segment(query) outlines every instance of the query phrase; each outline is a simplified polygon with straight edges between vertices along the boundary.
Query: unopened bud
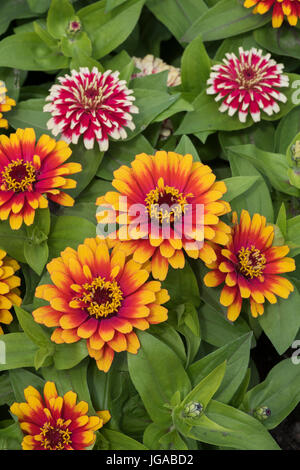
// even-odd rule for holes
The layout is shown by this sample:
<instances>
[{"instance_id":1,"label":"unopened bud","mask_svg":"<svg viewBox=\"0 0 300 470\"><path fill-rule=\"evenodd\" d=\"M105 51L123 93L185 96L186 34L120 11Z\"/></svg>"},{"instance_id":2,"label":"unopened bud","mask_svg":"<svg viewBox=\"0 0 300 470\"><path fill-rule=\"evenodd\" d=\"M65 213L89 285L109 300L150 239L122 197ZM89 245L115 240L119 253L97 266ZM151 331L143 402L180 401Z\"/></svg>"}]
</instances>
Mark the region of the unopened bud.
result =
<instances>
[{"instance_id":1,"label":"unopened bud","mask_svg":"<svg viewBox=\"0 0 300 470\"><path fill-rule=\"evenodd\" d=\"M68 30L69 33L76 33L80 31L81 29L81 25L80 21L76 20L74 20L69 23Z\"/></svg>"},{"instance_id":2,"label":"unopened bud","mask_svg":"<svg viewBox=\"0 0 300 470\"><path fill-rule=\"evenodd\" d=\"M261 421L263 421L270 417L271 415L271 411L267 406L263 406L254 410L253 415L256 418Z\"/></svg>"},{"instance_id":3,"label":"unopened bud","mask_svg":"<svg viewBox=\"0 0 300 470\"><path fill-rule=\"evenodd\" d=\"M194 418L199 417L202 413L203 409L203 405L201 403L197 402L189 402L184 408L183 413L184 417L189 418Z\"/></svg>"},{"instance_id":4,"label":"unopened bud","mask_svg":"<svg viewBox=\"0 0 300 470\"><path fill-rule=\"evenodd\" d=\"M292 160L295 162L296 166L300 166L300 140L297 140L291 147Z\"/></svg>"}]
</instances>

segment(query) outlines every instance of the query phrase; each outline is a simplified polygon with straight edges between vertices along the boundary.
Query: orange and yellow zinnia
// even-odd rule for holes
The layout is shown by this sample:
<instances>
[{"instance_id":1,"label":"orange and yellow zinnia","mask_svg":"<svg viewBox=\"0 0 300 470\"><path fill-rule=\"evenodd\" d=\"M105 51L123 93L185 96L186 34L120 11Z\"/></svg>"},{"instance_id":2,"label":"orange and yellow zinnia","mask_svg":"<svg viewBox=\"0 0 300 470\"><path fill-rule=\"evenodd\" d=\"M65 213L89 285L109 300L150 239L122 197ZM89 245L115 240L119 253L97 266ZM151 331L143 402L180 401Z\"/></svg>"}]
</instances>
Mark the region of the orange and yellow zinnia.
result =
<instances>
[{"instance_id":1,"label":"orange and yellow zinnia","mask_svg":"<svg viewBox=\"0 0 300 470\"><path fill-rule=\"evenodd\" d=\"M295 263L293 259L285 256L289 253L289 246L273 246L274 234L274 225L266 225L266 217L254 213L252 220L247 210L243 210L238 223L237 213L233 213L233 226L229 242L224 248L216 246L217 260L213 263L206 265L212 270L205 275L204 280L205 285L209 287L215 287L225 283L220 296L220 302L223 306L228 307L227 316L230 321L235 321L240 314L243 300L249 298L252 317L264 314L264 305L265 299L272 304L277 302L276 296L286 299L294 289L290 281L278 274L295 271Z\"/></svg>"},{"instance_id":2,"label":"orange and yellow zinnia","mask_svg":"<svg viewBox=\"0 0 300 470\"><path fill-rule=\"evenodd\" d=\"M62 190L76 187L76 181L67 177L82 170L81 165L77 163L65 163L69 158L72 152L67 143L63 141L57 141L43 134L37 142L34 129L28 128L24 129L17 129L16 133L9 136L0 135L0 220L9 220L11 228L15 230L19 229L23 222L28 226L34 223L35 209L48 207L48 199L65 206L70 206L74 205L74 199Z\"/></svg>"},{"instance_id":3,"label":"orange and yellow zinnia","mask_svg":"<svg viewBox=\"0 0 300 470\"><path fill-rule=\"evenodd\" d=\"M106 241L98 238L88 238L77 249L67 248L61 253L61 257L52 260L47 266L53 284L39 286L36 291L36 297L49 301L50 305L38 308L33 313L35 321L50 327L56 327L51 337L52 341L59 343L73 343L86 338L89 355L95 359L99 369L107 372L111 365L115 352L127 351L136 354L140 346L139 340L133 329L145 330L152 324L161 323L167 319L167 309L161 305L170 299L167 290L161 288L161 283L157 281L148 281L149 273L143 266L131 259L127 260L124 251L114 248L111 253Z\"/></svg>"},{"instance_id":4,"label":"orange and yellow zinnia","mask_svg":"<svg viewBox=\"0 0 300 470\"><path fill-rule=\"evenodd\" d=\"M37 389L32 386L28 386L24 391L26 402L22 403L13 403L10 409L13 414L17 416L22 430L25 435L22 442L22 446L23 450L83 450L92 445L95 441L96 437L95 432L99 429L110 419L110 415L108 411L98 412L96 416L88 416L88 404L84 401L77 402L77 394L72 391L65 393L63 397L59 396L55 384L49 381L44 385L43 397Z\"/></svg>"},{"instance_id":5,"label":"orange and yellow zinnia","mask_svg":"<svg viewBox=\"0 0 300 470\"><path fill-rule=\"evenodd\" d=\"M155 279L165 280L170 265L175 269L184 267L185 263L184 251L189 257L202 259L206 264L217 260L214 250L207 240L224 245L228 240L230 229L219 217L230 211L230 205L221 199L227 190L225 183L216 181L216 177L209 166L193 160L190 154L183 155L173 152L158 151L155 155L140 154L136 156L130 167L122 166L114 172L114 179L112 184L118 192L109 192L98 198L96 204L100 206L98 210L97 217L99 224L106 223L113 216L120 225L115 232L110 234L111 242L125 251L127 255L132 255L134 261L142 264L150 260L152 274ZM133 213L136 206L141 208L140 212L139 231L136 230ZM202 208L202 227L198 228L200 217L197 212L198 208ZM101 210L109 207L104 216ZM126 197L126 205L122 202ZM169 230L164 231L167 225Z\"/></svg>"},{"instance_id":6,"label":"orange and yellow zinnia","mask_svg":"<svg viewBox=\"0 0 300 470\"><path fill-rule=\"evenodd\" d=\"M250 8L254 6L253 13L265 14L266 13L273 9L272 14L272 24L273 28L279 28L282 24L284 20L284 16L286 16L288 21L291 26L296 26L299 18L300 18L300 0L245 0L243 5L247 8Z\"/></svg>"},{"instance_id":7,"label":"orange and yellow zinnia","mask_svg":"<svg viewBox=\"0 0 300 470\"><path fill-rule=\"evenodd\" d=\"M13 317L10 311L13 305L21 306L22 301L20 295L20 291L18 288L22 282L18 276L15 276L15 272L20 269L19 263L8 256L4 250L0 249L0 324L9 324L13 321ZM0 325L0 335L3 334L3 330Z\"/></svg>"}]
</instances>

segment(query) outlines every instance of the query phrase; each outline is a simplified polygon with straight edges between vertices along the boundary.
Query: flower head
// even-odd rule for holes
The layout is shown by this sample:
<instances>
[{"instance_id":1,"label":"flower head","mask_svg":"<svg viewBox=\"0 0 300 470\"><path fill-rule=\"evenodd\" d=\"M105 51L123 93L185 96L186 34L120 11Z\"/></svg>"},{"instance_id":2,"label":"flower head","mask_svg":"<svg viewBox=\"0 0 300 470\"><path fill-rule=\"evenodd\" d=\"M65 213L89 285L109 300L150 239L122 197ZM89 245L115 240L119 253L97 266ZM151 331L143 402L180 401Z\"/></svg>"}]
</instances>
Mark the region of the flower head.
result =
<instances>
[{"instance_id":1,"label":"flower head","mask_svg":"<svg viewBox=\"0 0 300 470\"><path fill-rule=\"evenodd\" d=\"M10 409L13 414L17 416L22 430L25 435L22 442L22 446L23 450L83 450L93 444L96 437L95 432L104 425L110 416L107 411L97 413L97 416L88 416L88 404L82 400L77 404L77 394L72 391L67 392L63 397L59 396L54 383L49 381L44 385L43 398L38 390L31 386L27 387L24 391L26 402L22 403L13 403Z\"/></svg>"},{"instance_id":2,"label":"flower head","mask_svg":"<svg viewBox=\"0 0 300 470\"><path fill-rule=\"evenodd\" d=\"M148 75L159 73L166 70L170 73L168 73L167 85L168 87L180 85L181 83L181 76L180 69L176 67L168 65L160 58L155 58L153 55L149 54L142 58L133 57L135 67L140 70L140 72L134 73L131 78L142 77Z\"/></svg>"},{"instance_id":3,"label":"flower head","mask_svg":"<svg viewBox=\"0 0 300 470\"><path fill-rule=\"evenodd\" d=\"M0 128L8 128L8 122L7 120L3 118L3 112L6 112L11 110L12 106L15 106L16 104L15 100L14 100L10 98L6 94L7 90L3 81L0 81Z\"/></svg>"},{"instance_id":4,"label":"flower head","mask_svg":"<svg viewBox=\"0 0 300 470\"><path fill-rule=\"evenodd\" d=\"M264 303L266 299L272 304L277 302L276 296L287 298L294 289L293 285L285 278L277 274L295 271L295 263L293 259L285 256L289 251L288 246L272 246L274 235L274 227L266 224L265 217L255 213L251 220L248 211L243 210L238 224L237 213L232 214L234 224L229 242L224 249L217 247L217 261L208 265L211 270L204 278L204 283L209 287L215 287L225 282L220 298L220 302L223 306L228 307L227 318L232 321L237 319L241 311L243 299L250 299L251 314L254 318L264 313Z\"/></svg>"},{"instance_id":5,"label":"flower head","mask_svg":"<svg viewBox=\"0 0 300 470\"><path fill-rule=\"evenodd\" d=\"M78 71L72 69L71 76L67 75L58 78L60 84L53 85L50 90L50 95L45 99L50 102L44 106L44 111L50 112L52 116L47 125L55 136L61 134L64 140L69 143L77 144L80 136L83 135L84 144L87 149L93 148L95 139L98 143L101 151L106 151L109 145L108 137L115 139L125 139L127 135L125 127L134 130L135 126L130 113L138 113L138 108L131 103L136 99L132 95L133 91L128 89L125 80L118 80L119 72L112 72L108 70L101 74L95 66L90 72L88 68L82 68Z\"/></svg>"},{"instance_id":6,"label":"flower head","mask_svg":"<svg viewBox=\"0 0 300 470\"><path fill-rule=\"evenodd\" d=\"M245 123L249 112L254 122L258 122L261 118L261 111L265 112L269 116L280 111L277 101L285 103L287 100L286 96L279 91L278 88L289 86L289 80L288 76L282 74L284 66L275 62L269 54L263 56L262 51L253 48L249 51L245 51L240 46L238 58L234 53L227 53L222 64L212 66L210 77L206 84L211 85L207 90L207 94L216 95L215 101L223 100L219 109L222 113L228 111L228 115L232 116L238 111L239 120Z\"/></svg>"},{"instance_id":7,"label":"flower head","mask_svg":"<svg viewBox=\"0 0 300 470\"><path fill-rule=\"evenodd\" d=\"M79 163L66 163L72 152L68 145L63 141L58 142L46 135L42 135L36 143L35 130L28 128L24 130L19 129L8 137L4 135L0 135L0 220L9 220L12 229L19 229L23 222L28 226L33 223L36 209L48 207L48 201L42 194L47 194L48 199L65 206L72 206L74 202L73 198L61 190L76 187L76 181L66 177L82 170Z\"/></svg>"},{"instance_id":8,"label":"flower head","mask_svg":"<svg viewBox=\"0 0 300 470\"><path fill-rule=\"evenodd\" d=\"M145 330L152 324L160 323L167 319L167 309L160 305L169 300L168 292L161 288L161 284L156 281L146 282L149 276L148 271L132 260L126 260L123 250L114 249L110 254L106 241L96 238L87 240L76 250L69 248L61 253L61 257L51 261L47 266L53 285L44 285L37 287L36 296L50 302L49 306L40 307L32 313L36 322L42 323L49 327L57 327L54 331L51 338L55 343L70 343L77 342L82 338L87 339L87 345L90 356L95 358L99 369L107 372L111 365L115 352L127 351L136 354L140 345L136 334L133 329Z\"/></svg>"},{"instance_id":9,"label":"flower head","mask_svg":"<svg viewBox=\"0 0 300 470\"><path fill-rule=\"evenodd\" d=\"M20 278L14 275L16 271L20 269L19 264L14 260L7 256L4 250L0 249L0 324L10 324L13 320L12 314L9 311L13 305L21 306L22 301L20 297L20 292L18 288L20 286L21 282ZM0 325L0 335L3 334L3 330Z\"/></svg>"},{"instance_id":10,"label":"flower head","mask_svg":"<svg viewBox=\"0 0 300 470\"><path fill-rule=\"evenodd\" d=\"M269 11L273 8L272 19L272 24L273 28L277 28L281 26L286 15L288 21L291 26L296 26L299 18L300 18L300 0L245 0L243 5L247 8L255 7L252 13L264 14Z\"/></svg>"},{"instance_id":11,"label":"flower head","mask_svg":"<svg viewBox=\"0 0 300 470\"><path fill-rule=\"evenodd\" d=\"M151 260L151 267L153 278L164 280L167 274L169 264L174 268L183 268L185 263L184 250L191 258L200 258L208 263L217 259L214 250L205 240L211 240L217 243L226 244L228 240L229 227L218 218L231 210L229 204L221 199L227 189L223 182L215 182L216 178L210 167L199 162L194 162L192 155L182 155L172 152L158 151L154 156L143 154L137 155L130 168L123 166L114 172L114 179L112 184L118 192L109 192L104 196L98 198L97 203L101 209L109 206L120 226L115 232L110 234L111 242L125 251L128 256L132 254L135 262L144 263ZM133 222L136 209L139 213L139 222L140 230L136 230L136 226ZM97 217L100 225L102 222L103 214L98 210ZM127 202L122 203L125 197Z\"/></svg>"}]
</instances>

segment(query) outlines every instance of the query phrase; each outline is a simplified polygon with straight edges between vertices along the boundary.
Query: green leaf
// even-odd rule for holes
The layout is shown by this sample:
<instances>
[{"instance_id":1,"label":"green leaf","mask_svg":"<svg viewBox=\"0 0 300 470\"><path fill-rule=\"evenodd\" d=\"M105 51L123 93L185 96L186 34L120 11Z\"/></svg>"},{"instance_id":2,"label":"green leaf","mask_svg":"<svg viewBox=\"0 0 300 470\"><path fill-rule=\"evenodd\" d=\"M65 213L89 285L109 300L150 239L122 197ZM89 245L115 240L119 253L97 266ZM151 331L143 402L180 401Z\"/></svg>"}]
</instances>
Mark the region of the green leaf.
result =
<instances>
[{"instance_id":1,"label":"green leaf","mask_svg":"<svg viewBox=\"0 0 300 470\"><path fill-rule=\"evenodd\" d=\"M34 32L25 32L10 36L9 36L0 41L0 66L16 68L23 70L38 70L43 71L66 68L68 65L68 59L63 56L58 50L56 51L51 50L46 44L42 42L38 34Z\"/></svg>"},{"instance_id":2,"label":"green leaf","mask_svg":"<svg viewBox=\"0 0 300 470\"><path fill-rule=\"evenodd\" d=\"M231 204L232 210L236 210L238 214L244 209L248 210L251 216L253 216L255 212L265 216L268 222L272 223L274 218L273 205L267 185L260 174L251 163L246 160L239 157L231 152L229 156L229 160L232 173L232 176L255 176L259 177L259 181L256 184L256 190L252 192L251 188L237 198L234 199Z\"/></svg>"},{"instance_id":3,"label":"green leaf","mask_svg":"<svg viewBox=\"0 0 300 470\"><path fill-rule=\"evenodd\" d=\"M202 14L209 10L203 0L185 0L184 2L180 2L177 0L164 0L163 2L160 0L147 0L147 7L157 18L161 22L171 31L178 41L181 41L183 35L195 21L195 19L200 18Z\"/></svg>"},{"instance_id":4,"label":"green leaf","mask_svg":"<svg viewBox=\"0 0 300 470\"><path fill-rule=\"evenodd\" d=\"M163 283L163 287L167 289L171 298L170 302L171 306L189 302L196 306L198 306L200 303L199 291L196 278L189 264L186 262L183 269L174 269L170 266L169 268L166 280Z\"/></svg>"},{"instance_id":5,"label":"green leaf","mask_svg":"<svg viewBox=\"0 0 300 470\"><path fill-rule=\"evenodd\" d=\"M279 191L283 192L290 195L296 196L300 196L300 191L290 185L288 181L287 170L288 172L288 164L285 155L268 152L261 150L253 145L241 145L227 148L227 152L228 156L234 155L236 157L245 159L251 163L269 179L272 186Z\"/></svg>"},{"instance_id":6,"label":"green leaf","mask_svg":"<svg viewBox=\"0 0 300 470\"><path fill-rule=\"evenodd\" d=\"M209 429L209 426L202 428L199 426L194 426L189 433L189 437L212 444L242 450L280 450L279 446L267 431L264 426L253 417L234 408L212 399L206 409L206 414L208 419L212 421L223 429Z\"/></svg>"},{"instance_id":7,"label":"green leaf","mask_svg":"<svg viewBox=\"0 0 300 470\"><path fill-rule=\"evenodd\" d=\"M267 15L253 15L253 12L249 9L245 9L242 2L235 0L219 0L216 5L211 8L200 17L193 24L184 35L182 40L188 42L192 41L197 36L201 33L203 41L212 41L232 36L255 29L269 22L271 18Z\"/></svg>"},{"instance_id":8,"label":"green leaf","mask_svg":"<svg viewBox=\"0 0 300 470\"><path fill-rule=\"evenodd\" d=\"M79 363L86 357L88 356L88 352L86 344L86 341L82 340L75 343L69 344L59 344L55 345L55 349L53 357L54 362L56 369L60 370L71 369Z\"/></svg>"},{"instance_id":9,"label":"green leaf","mask_svg":"<svg viewBox=\"0 0 300 470\"><path fill-rule=\"evenodd\" d=\"M203 406L203 410L205 410L208 404L219 388L221 384L225 374L226 368L226 360L217 366L203 378L185 398L183 402L174 410L174 413L181 414L183 413L185 406L191 402L199 402ZM187 418L187 420L193 422L194 418Z\"/></svg>"},{"instance_id":10,"label":"green leaf","mask_svg":"<svg viewBox=\"0 0 300 470\"><path fill-rule=\"evenodd\" d=\"M285 205L286 204L282 203L279 210L277 217L276 224L279 228L285 238L286 238L287 234L287 218Z\"/></svg>"},{"instance_id":11,"label":"green leaf","mask_svg":"<svg viewBox=\"0 0 300 470\"><path fill-rule=\"evenodd\" d=\"M21 262L26 262L24 254L24 244L27 239L27 235L26 230L24 226L19 229L20 230L15 231L11 229L8 221L0 221L0 247L4 250L11 256L15 259Z\"/></svg>"},{"instance_id":12,"label":"green leaf","mask_svg":"<svg viewBox=\"0 0 300 470\"><path fill-rule=\"evenodd\" d=\"M300 296L296 286L294 292L289 295L288 299L284 299L278 298L276 304L272 304L266 303L264 309L264 314L259 319L259 323L279 354L282 355L291 345L300 327L300 319L299 315L300 303Z\"/></svg>"},{"instance_id":13,"label":"green leaf","mask_svg":"<svg viewBox=\"0 0 300 470\"><path fill-rule=\"evenodd\" d=\"M40 369L41 367L45 367L49 366L53 363L53 359L54 345L51 346L53 347L42 347L38 349L35 355L34 362L34 366L36 370Z\"/></svg>"},{"instance_id":14,"label":"green leaf","mask_svg":"<svg viewBox=\"0 0 300 470\"><path fill-rule=\"evenodd\" d=\"M274 148L275 132L274 123L266 121L262 121L249 128L242 130L231 132L227 132L223 131L219 132L219 140L223 150L226 154L226 149L233 146L240 145L253 144L260 149L268 151L273 152Z\"/></svg>"},{"instance_id":15,"label":"green leaf","mask_svg":"<svg viewBox=\"0 0 300 470\"><path fill-rule=\"evenodd\" d=\"M72 179L76 180L77 184L76 188L66 191L75 199L86 187L92 180L96 173L103 158L104 152L100 152L97 142L93 149L87 150L84 146L82 139L77 145L72 146L72 154L70 158L70 161L82 164L82 171L73 175L72 174Z\"/></svg>"},{"instance_id":16,"label":"green leaf","mask_svg":"<svg viewBox=\"0 0 300 470\"><path fill-rule=\"evenodd\" d=\"M162 112L155 118L153 122L162 122L174 116L179 113L186 112L184 111L189 111L189 112L194 110L193 106L190 102L182 97L187 95L183 94L179 95L177 93L177 98L175 102L170 105L166 110Z\"/></svg>"},{"instance_id":17,"label":"green leaf","mask_svg":"<svg viewBox=\"0 0 300 470\"><path fill-rule=\"evenodd\" d=\"M74 38L70 38L64 37L61 41L61 49L63 54L68 57L74 57L77 53L78 55L83 54L87 57L90 57L92 53L92 44L88 36L85 32L78 32ZM98 62L97 65L98 67Z\"/></svg>"},{"instance_id":18,"label":"green leaf","mask_svg":"<svg viewBox=\"0 0 300 470\"><path fill-rule=\"evenodd\" d=\"M230 178L227 178L223 180L227 188L227 191L223 197L223 199L229 202L231 201L245 192L249 189L253 187L253 185L259 182L259 176L235 176Z\"/></svg>"},{"instance_id":19,"label":"green leaf","mask_svg":"<svg viewBox=\"0 0 300 470\"><path fill-rule=\"evenodd\" d=\"M139 87L134 86L134 95L137 100L133 103L139 108L139 113L134 116L133 121L136 127L134 131L128 132L128 139L131 139L141 132L145 130L151 122L164 111L168 109L171 105L177 101L180 95L178 94L170 94L166 92L154 89L143 89ZM138 78L134 81L137 82Z\"/></svg>"},{"instance_id":20,"label":"green leaf","mask_svg":"<svg viewBox=\"0 0 300 470\"><path fill-rule=\"evenodd\" d=\"M83 242L85 238L96 236L96 226L85 219L71 216L62 216L55 219L48 239L48 244L50 252L50 258L58 256L66 247L77 248L78 245Z\"/></svg>"},{"instance_id":21,"label":"green leaf","mask_svg":"<svg viewBox=\"0 0 300 470\"><path fill-rule=\"evenodd\" d=\"M34 128L37 139L43 134L51 135L51 132L47 128L47 122L49 119L49 114L43 112L43 107L45 104L45 99L36 99L31 99L18 103L18 106L12 109L7 115L9 123L14 129L30 127Z\"/></svg>"},{"instance_id":22,"label":"green leaf","mask_svg":"<svg viewBox=\"0 0 300 470\"><path fill-rule=\"evenodd\" d=\"M27 2L31 10L36 13L43 13L48 10L49 6L50 6L51 0L27 0Z\"/></svg>"},{"instance_id":23,"label":"green leaf","mask_svg":"<svg viewBox=\"0 0 300 470\"><path fill-rule=\"evenodd\" d=\"M229 343L204 357L191 365L187 371L194 387L198 383L216 367L225 361L227 361L225 374L219 389L217 390L215 398L225 403L229 403L242 381L248 367L252 333L248 333Z\"/></svg>"},{"instance_id":24,"label":"green leaf","mask_svg":"<svg viewBox=\"0 0 300 470\"><path fill-rule=\"evenodd\" d=\"M105 13L107 13L115 8L120 5L126 2L128 0L106 0L106 4Z\"/></svg>"},{"instance_id":25,"label":"green leaf","mask_svg":"<svg viewBox=\"0 0 300 470\"><path fill-rule=\"evenodd\" d=\"M27 0L2 0L0 6L0 34L3 34L7 29L11 21L15 19L28 18L34 16L28 5Z\"/></svg>"},{"instance_id":26,"label":"green leaf","mask_svg":"<svg viewBox=\"0 0 300 470\"><path fill-rule=\"evenodd\" d=\"M134 450L142 451L149 450L144 445L128 436L120 432L108 429L101 429L101 433L104 437L109 443L109 450L127 450L125 451ZM109 465L109 459L113 457L109 457L107 462Z\"/></svg>"},{"instance_id":27,"label":"green leaf","mask_svg":"<svg viewBox=\"0 0 300 470\"><path fill-rule=\"evenodd\" d=\"M34 359L37 347L28 337L25 333L9 333L1 336L0 343L1 353L3 350L5 354L3 364L0 360L0 371L13 369L23 367L32 367L34 364Z\"/></svg>"},{"instance_id":28,"label":"green leaf","mask_svg":"<svg viewBox=\"0 0 300 470\"><path fill-rule=\"evenodd\" d=\"M271 28L268 24L265 27L261 28L254 32L254 38L257 43L264 48L271 52L280 56L284 56L293 57L300 60L299 41L299 34L297 29L291 28L281 28L280 30Z\"/></svg>"},{"instance_id":29,"label":"green leaf","mask_svg":"<svg viewBox=\"0 0 300 470\"><path fill-rule=\"evenodd\" d=\"M36 21L33 23L34 29L34 31L40 38L50 49L55 48L59 45L58 44L56 40L50 35L46 29L46 24L43 28L40 23L41 22Z\"/></svg>"},{"instance_id":30,"label":"green leaf","mask_svg":"<svg viewBox=\"0 0 300 470\"><path fill-rule=\"evenodd\" d=\"M139 18L145 0L129 0L124 4L107 13L105 11L106 4L102 0L85 7L78 11L77 14L83 24L83 28L87 33L93 44L93 56L98 59L108 54L126 40L134 28Z\"/></svg>"},{"instance_id":31,"label":"green leaf","mask_svg":"<svg viewBox=\"0 0 300 470\"><path fill-rule=\"evenodd\" d=\"M269 373L265 380L253 388L247 393L243 402L243 410L252 413L256 409L263 406L267 406L271 410L271 414L263 423L266 428L272 429L279 425L292 411L296 407L300 400L300 370L298 366L294 364L290 358L279 362Z\"/></svg>"},{"instance_id":32,"label":"green leaf","mask_svg":"<svg viewBox=\"0 0 300 470\"><path fill-rule=\"evenodd\" d=\"M7 450L22 450L21 446L21 442L23 438L23 434L19 425L19 423L14 423L7 427L2 429L0 429L0 451Z\"/></svg>"},{"instance_id":33,"label":"green leaf","mask_svg":"<svg viewBox=\"0 0 300 470\"><path fill-rule=\"evenodd\" d=\"M19 307L15 306L14 309L16 313L19 322L22 328L30 340L38 346L43 347L54 350L54 344L51 342L50 337L49 330L44 328L44 327L35 322L34 318L33 318L32 314Z\"/></svg>"},{"instance_id":34,"label":"green leaf","mask_svg":"<svg viewBox=\"0 0 300 470\"><path fill-rule=\"evenodd\" d=\"M26 240L24 244L24 255L26 260L29 265L39 276L42 272L48 259L49 251L48 246L46 241L39 244L35 244L32 240Z\"/></svg>"},{"instance_id":35,"label":"green leaf","mask_svg":"<svg viewBox=\"0 0 300 470\"><path fill-rule=\"evenodd\" d=\"M20 402L24 402L24 391L28 386L32 386L38 390L42 393L45 383L45 381L39 376L25 369L19 368L21 369L9 370L9 377L14 393L15 401Z\"/></svg>"},{"instance_id":36,"label":"green leaf","mask_svg":"<svg viewBox=\"0 0 300 470\"><path fill-rule=\"evenodd\" d=\"M7 374L2 373L0 376L0 406L2 406L6 404L10 406L14 401L15 399L13 390L10 382L9 375Z\"/></svg>"},{"instance_id":37,"label":"green leaf","mask_svg":"<svg viewBox=\"0 0 300 470\"><path fill-rule=\"evenodd\" d=\"M249 327L245 321L241 318L239 318L233 323L229 322L224 316L212 308L208 305L203 305L200 309L200 313L199 317L201 330L202 339L208 343L217 347L221 347L232 341L236 340L242 335L249 332Z\"/></svg>"},{"instance_id":38,"label":"green leaf","mask_svg":"<svg viewBox=\"0 0 300 470\"><path fill-rule=\"evenodd\" d=\"M140 134L127 142L112 142L101 163L99 168L97 172L97 176L111 181L113 178L113 172L123 165L129 166L134 159L137 154L143 153L154 154L154 150L148 141L144 136Z\"/></svg>"},{"instance_id":39,"label":"green leaf","mask_svg":"<svg viewBox=\"0 0 300 470\"><path fill-rule=\"evenodd\" d=\"M173 350L181 360L184 365L186 362L186 357L185 348L182 340L180 336L175 329L166 323L164 323L152 326L148 332L166 344L169 348Z\"/></svg>"},{"instance_id":40,"label":"green leaf","mask_svg":"<svg viewBox=\"0 0 300 470\"><path fill-rule=\"evenodd\" d=\"M54 382L57 388L59 396L66 393L71 390L76 392L78 396L78 401L83 400L88 403L89 407L89 414L93 414L95 413L94 409L92 405L87 382L87 371L88 361L83 361L71 369L65 370L57 370L55 366L41 369L42 374L45 380L49 380Z\"/></svg>"},{"instance_id":41,"label":"green leaf","mask_svg":"<svg viewBox=\"0 0 300 470\"><path fill-rule=\"evenodd\" d=\"M300 253L300 215L297 216L287 220L287 229L286 242L289 246L291 251L290 251L289 255L293 257L294 257ZM0 244L1 242L1 237L0 239Z\"/></svg>"},{"instance_id":42,"label":"green leaf","mask_svg":"<svg viewBox=\"0 0 300 470\"><path fill-rule=\"evenodd\" d=\"M296 107L296 108L292 110L284 117L280 121L276 129L275 136L275 141L274 145L275 145L274 151L282 154L286 153L288 147L293 139L300 131L299 108L300 107Z\"/></svg>"},{"instance_id":43,"label":"green leaf","mask_svg":"<svg viewBox=\"0 0 300 470\"><path fill-rule=\"evenodd\" d=\"M142 332L138 334L141 343L141 347L137 355L128 354L128 364L130 376L136 389L139 393L146 408L152 420L157 423L165 424L170 423L171 419L170 411L165 408L164 404L169 403L174 393L178 390L185 396L190 390L190 382L181 362L177 355L164 343L148 333Z\"/></svg>"},{"instance_id":44,"label":"green leaf","mask_svg":"<svg viewBox=\"0 0 300 470\"><path fill-rule=\"evenodd\" d=\"M49 32L54 38L59 39L66 35L68 25L75 13L72 4L67 0L52 0L50 8L48 12L47 19L47 28Z\"/></svg>"},{"instance_id":45,"label":"green leaf","mask_svg":"<svg viewBox=\"0 0 300 470\"><path fill-rule=\"evenodd\" d=\"M187 154L191 154L193 157L194 161L201 161L197 151L191 140L188 136L184 135L185 136L182 136L175 150L175 152L183 155Z\"/></svg>"},{"instance_id":46,"label":"green leaf","mask_svg":"<svg viewBox=\"0 0 300 470\"><path fill-rule=\"evenodd\" d=\"M207 79L209 78L211 66L211 61L203 44L201 36L197 36L185 49L181 59L181 69L182 89L186 92L192 93L196 96L206 88Z\"/></svg>"}]
</instances>

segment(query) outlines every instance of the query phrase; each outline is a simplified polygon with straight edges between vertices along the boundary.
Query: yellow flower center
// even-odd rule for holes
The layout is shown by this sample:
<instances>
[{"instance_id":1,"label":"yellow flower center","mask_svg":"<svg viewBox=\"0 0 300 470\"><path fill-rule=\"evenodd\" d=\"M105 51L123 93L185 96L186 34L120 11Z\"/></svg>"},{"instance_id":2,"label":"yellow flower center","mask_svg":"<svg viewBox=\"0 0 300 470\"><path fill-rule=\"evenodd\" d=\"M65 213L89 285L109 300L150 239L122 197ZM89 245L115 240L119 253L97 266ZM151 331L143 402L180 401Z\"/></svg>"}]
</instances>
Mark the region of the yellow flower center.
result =
<instances>
[{"instance_id":1,"label":"yellow flower center","mask_svg":"<svg viewBox=\"0 0 300 470\"><path fill-rule=\"evenodd\" d=\"M66 446L71 443L71 433L67 427L71 421L65 421L61 418L58 418L55 426L51 426L50 422L45 423L40 429L41 430L40 437L41 445L47 450L64 450Z\"/></svg>"},{"instance_id":2,"label":"yellow flower center","mask_svg":"<svg viewBox=\"0 0 300 470\"><path fill-rule=\"evenodd\" d=\"M256 246L251 246L251 248L246 248L242 247L238 253L239 265L239 269L240 273L244 275L246 278L250 278L259 277L262 273L264 269L266 263L266 259L264 255L259 250L254 247Z\"/></svg>"},{"instance_id":3,"label":"yellow flower center","mask_svg":"<svg viewBox=\"0 0 300 470\"><path fill-rule=\"evenodd\" d=\"M15 192L21 192L28 191L32 190L32 185L36 180L36 170L32 164L33 163L23 161L23 159L20 159L13 161L8 165L7 165L1 173L2 177L2 184L0 189L8 191L12 190Z\"/></svg>"},{"instance_id":4,"label":"yellow flower center","mask_svg":"<svg viewBox=\"0 0 300 470\"><path fill-rule=\"evenodd\" d=\"M86 309L91 316L95 316L97 318L107 317L117 313L121 305L123 298L123 294L117 282L115 281L106 281L105 278L98 277L89 284L87 283L82 286L86 290L80 300L87 305Z\"/></svg>"},{"instance_id":5,"label":"yellow flower center","mask_svg":"<svg viewBox=\"0 0 300 470\"><path fill-rule=\"evenodd\" d=\"M168 223L173 222L179 219L185 211L187 203L187 197L191 197L192 194L183 195L179 190L171 186L165 185L162 176L158 180L157 187L148 193L145 199L146 206L151 219L158 219L162 223Z\"/></svg>"}]
</instances>

